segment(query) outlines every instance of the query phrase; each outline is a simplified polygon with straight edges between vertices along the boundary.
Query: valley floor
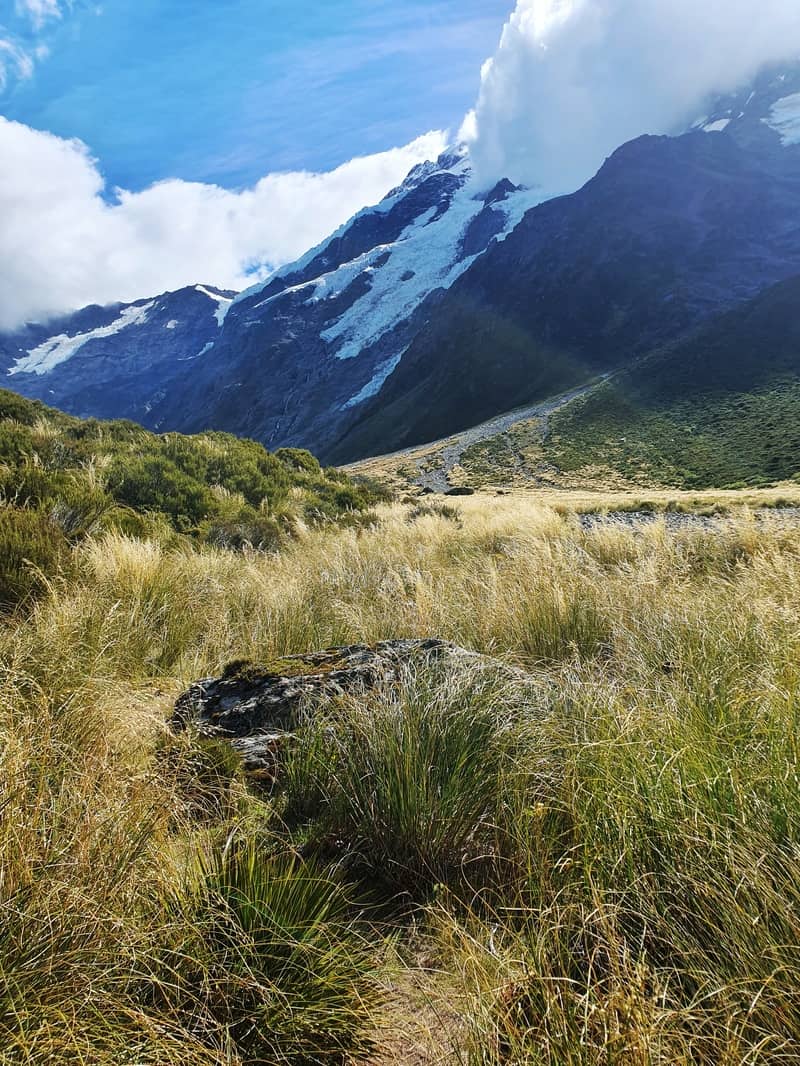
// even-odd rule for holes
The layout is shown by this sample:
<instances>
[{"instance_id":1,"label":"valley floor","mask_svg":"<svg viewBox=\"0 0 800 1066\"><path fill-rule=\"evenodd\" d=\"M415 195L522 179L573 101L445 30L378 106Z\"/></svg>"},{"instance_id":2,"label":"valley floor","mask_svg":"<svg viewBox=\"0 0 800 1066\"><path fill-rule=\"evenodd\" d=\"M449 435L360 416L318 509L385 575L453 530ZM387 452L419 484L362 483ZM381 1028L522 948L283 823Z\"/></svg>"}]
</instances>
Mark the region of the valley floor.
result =
<instances>
[{"instance_id":1,"label":"valley floor","mask_svg":"<svg viewBox=\"0 0 800 1066\"><path fill-rule=\"evenodd\" d=\"M543 441L548 436L550 416L593 391L612 375L605 375L593 382L547 400L513 410L446 438L386 455L355 462L344 469L351 473L361 473L388 481L396 486L411 485L430 491L442 493L469 480L470 475L479 474L478 481L481 485L493 475L502 481L527 482L552 479L542 476L549 472L542 463L527 463L524 452L513 453L510 449L524 444L530 446ZM492 458L496 461L487 466L486 460ZM471 469L477 460L479 470Z\"/></svg>"},{"instance_id":2,"label":"valley floor","mask_svg":"<svg viewBox=\"0 0 800 1066\"><path fill-rule=\"evenodd\" d=\"M302 529L280 553L236 552L111 533L82 543L40 596L0 624L0 1059L1 1065L166 1066L332 1063L576 1066L767 1066L800 1062L800 529L780 514L752 509L800 499L798 486L741 494L516 493L381 506L371 527ZM176 696L195 679L217 675L232 659L259 662L335 645L432 635L498 659L497 675L448 670L403 674L397 686L338 703L297 732L273 793L248 783L225 744L171 733L166 726ZM673 527L664 520L584 524L576 511L642 511L644 504L720 511L712 526ZM526 683L509 680L508 665L525 672Z\"/></svg>"}]
</instances>

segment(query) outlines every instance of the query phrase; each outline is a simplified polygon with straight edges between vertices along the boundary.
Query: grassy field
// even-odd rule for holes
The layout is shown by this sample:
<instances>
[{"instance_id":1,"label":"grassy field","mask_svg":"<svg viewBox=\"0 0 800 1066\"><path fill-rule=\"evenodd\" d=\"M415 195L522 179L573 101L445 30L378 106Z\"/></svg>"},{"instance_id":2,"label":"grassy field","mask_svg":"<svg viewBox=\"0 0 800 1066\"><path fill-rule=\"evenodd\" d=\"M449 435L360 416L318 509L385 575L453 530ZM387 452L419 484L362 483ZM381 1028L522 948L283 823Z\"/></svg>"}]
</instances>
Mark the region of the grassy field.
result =
<instances>
[{"instance_id":1,"label":"grassy field","mask_svg":"<svg viewBox=\"0 0 800 1066\"><path fill-rule=\"evenodd\" d=\"M369 528L303 527L276 554L100 530L69 546L42 576L37 598L24 601L0 623L0 1064L105 1066L349 1062L641 1066L798 1063L800 1057L800 530L780 518L735 511L714 529L581 528L567 500L472 497L447 506L381 506ZM179 691L234 659L264 660L336 644L429 634L449 639L530 673L528 681L501 671L408 673L399 688L339 704L297 735L280 789L271 796L251 792L225 746L170 735L164 726Z\"/></svg>"},{"instance_id":2,"label":"grassy field","mask_svg":"<svg viewBox=\"0 0 800 1066\"><path fill-rule=\"evenodd\" d=\"M0 389L0 609L8 609L41 590L48 573L70 558L70 548L89 536L114 531L166 543L201 543L236 549L246 546L272 551L305 527L330 523L355 526L371 522L370 505L387 495L376 486L355 482L340 471L323 468L307 451L286 448L270 454L260 444L221 433L155 435L132 423L77 419Z\"/></svg>"},{"instance_id":3,"label":"grassy field","mask_svg":"<svg viewBox=\"0 0 800 1066\"><path fill-rule=\"evenodd\" d=\"M648 377L641 371L649 390L611 382L553 417L552 432L544 450L547 461L567 478L591 476L592 468L602 466L604 476L611 474L631 484L671 485L687 489L717 486L741 487L762 485L766 482L797 477L798 417L800 410L800 387L792 375L752 392L705 394L687 385L682 395L654 395L656 374ZM669 366L668 370L678 374L680 368Z\"/></svg>"}]
</instances>

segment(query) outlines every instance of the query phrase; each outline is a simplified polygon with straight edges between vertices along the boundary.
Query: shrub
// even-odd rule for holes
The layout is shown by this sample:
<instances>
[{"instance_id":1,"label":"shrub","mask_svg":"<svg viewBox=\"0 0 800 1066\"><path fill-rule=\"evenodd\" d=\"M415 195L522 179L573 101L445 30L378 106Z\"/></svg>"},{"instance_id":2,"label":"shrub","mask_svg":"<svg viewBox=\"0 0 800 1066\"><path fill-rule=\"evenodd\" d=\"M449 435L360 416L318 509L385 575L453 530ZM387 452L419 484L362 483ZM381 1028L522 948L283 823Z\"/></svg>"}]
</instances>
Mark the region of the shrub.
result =
<instances>
[{"instance_id":1,"label":"shrub","mask_svg":"<svg viewBox=\"0 0 800 1066\"><path fill-rule=\"evenodd\" d=\"M461 524L461 515L458 509L443 503L428 504L416 505L408 514L407 519L408 523L413 523L424 517L436 517L451 521L460 526Z\"/></svg>"},{"instance_id":2,"label":"shrub","mask_svg":"<svg viewBox=\"0 0 800 1066\"><path fill-rule=\"evenodd\" d=\"M366 512L377 498L372 488L354 483L343 471L322 470L316 458L301 449L281 449L279 455L270 454L258 443L214 431L190 437L174 433L159 437L130 422L80 421L0 390L0 498L17 505L50 510L69 538L75 540L102 527L156 537L164 534L164 517L175 532L205 538L222 547L274 550L301 514L311 524L333 522Z\"/></svg>"},{"instance_id":3,"label":"shrub","mask_svg":"<svg viewBox=\"0 0 800 1066\"><path fill-rule=\"evenodd\" d=\"M373 695L366 705L354 703L340 709L333 723L320 721L308 727L289 757L287 773L289 816L312 815L318 819L314 831L317 847L342 849L349 865L395 891L425 892L438 882L456 883L477 876L496 838L504 772L509 768L509 743L496 682L469 674L461 679L454 675L408 676L398 692L394 690Z\"/></svg>"},{"instance_id":4,"label":"shrub","mask_svg":"<svg viewBox=\"0 0 800 1066\"><path fill-rule=\"evenodd\" d=\"M68 547L63 532L49 516L38 511L0 506L0 610L9 611L31 597L40 594L46 586L46 579L55 575L66 560Z\"/></svg>"},{"instance_id":5,"label":"shrub","mask_svg":"<svg viewBox=\"0 0 800 1066\"><path fill-rule=\"evenodd\" d=\"M292 470L299 471L312 475L318 475L322 472L319 462L308 450L293 448L279 448L275 453L275 458Z\"/></svg>"},{"instance_id":6,"label":"shrub","mask_svg":"<svg viewBox=\"0 0 800 1066\"><path fill-rule=\"evenodd\" d=\"M236 550L250 548L260 551L276 551L285 540L287 529L276 518L250 509L244 509L237 517L214 521L209 524L204 536L207 543L215 547Z\"/></svg>"},{"instance_id":7,"label":"shrub","mask_svg":"<svg viewBox=\"0 0 800 1066\"><path fill-rule=\"evenodd\" d=\"M138 510L168 513L178 531L186 531L195 526L213 510L213 501L209 489L186 474L165 456L152 454L143 456L119 458L115 460L109 473L109 488L117 500Z\"/></svg>"}]
</instances>

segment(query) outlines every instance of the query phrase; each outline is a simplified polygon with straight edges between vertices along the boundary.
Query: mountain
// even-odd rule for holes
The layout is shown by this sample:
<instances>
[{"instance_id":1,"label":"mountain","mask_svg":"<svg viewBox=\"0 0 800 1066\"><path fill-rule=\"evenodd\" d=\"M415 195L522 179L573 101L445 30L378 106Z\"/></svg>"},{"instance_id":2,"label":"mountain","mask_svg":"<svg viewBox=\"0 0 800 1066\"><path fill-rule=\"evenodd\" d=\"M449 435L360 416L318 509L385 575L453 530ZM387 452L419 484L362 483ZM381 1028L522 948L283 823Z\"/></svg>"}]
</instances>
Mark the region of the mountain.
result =
<instances>
[{"instance_id":1,"label":"mountain","mask_svg":"<svg viewBox=\"0 0 800 1066\"><path fill-rule=\"evenodd\" d=\"M735 309L706 323L687 336L655 352L553 416L544 456L547 462L567 474L585 474L599 463L607 470L641 483L654 482L693 488L737 486L800 477L800 275L772 287Z\"/></svg>"},{"instance_id":2,"label":"mountain","mask_svg":"<svg viewBox=\"0 0 800 1066\"><path fill-rule=\"evenodd\" d=\"M12 338L0 338L0 354L5 350L8 386L82 416L132 417L151 428L194 430L222 427L276 446L315 441L323 451L334 442L369 397L378 393L417 331L419 307L442 292L482 254L491 241L505 238L537 197L506 182L480 194L470 185L469 161L462 150L414 168L403 184L377 205L359 213L319 247L238 297L202 286L124 307L92 308L46 327L31 327Z\"/></svg>"},{"instance_id":3,"label":"mountain","mask_svg":"<svg viewBox=\"0 0 800 1066\"><path fill-rule=\"evenodd\" d=\"M760 290L800 272L800 95L777 95L800 84L800 74L793 83L775 78L751 96L748 114L745 99L732 120L713 117L731 107L722 105L697 129L679 137L643 137L620 148L581 191L532 208L505 242L494 245L454 283L421 330L379 396L362 408L360 419L333 449L333 460L345 461L382 451L389 451L453 433L516 406L529 403L626 364L705 320L755 296ZM796 98L798 131L790 136L787 116ZM781 130L770 124L776 113L781 115Z\"/></svg>"},{"instance_id":4,"label":"mountain","mask_svg":"<svg viewBox=\"0 0 800 1066\"><path fill-rule=\"evenodd\" d=\"M541 194L502 181L489 191L476 188L465 151L454 151L419 167L379 204L361 212L309 254L238 297L202 286L124 307L86 310L64 321L0 339L9 386L82 415L135 417L149 427L194 432L213 427L252 437L269 446L308 446L327 461L341 462L445 436L522 404L540 400L627 366L800 271L800 67L764 74L745 90L710 102L688 132L672 137L642 137L619 148L581 191L541 203Z\"/></svg>"},{"instance_id":5,"label":"mountain","mask_svg":"<svg viewBox=\"0 0 800 1066\"><path fill-rule=\"evenodd\" d=\"M414 169L404 183L375 207L363 211L318 248L262 285L243 294L230 306L221 335L181 402L187 430L226 424L269 445L314 446L318 454L327 455L357 417L362 406L381 391L439 298L485 251L490 243L504 240L537 197L504 181L486 193L473 188L467 155L457 151ZM166 424L176 416L168 397L157 411Z\"/></svg>"},{"instance_id":6,"label":"mountain","mask_svg":"<svg viewBox=\"0 0 800 1066\"><path fill-rule=\"evenodd\" d=\"M224 314L236 293L198 285L150 299L104 307L93 306L43 325L32 324L12 335L0 335L0 370L5 372L4 384L28 397L42 400L78 417L129 418L155 429L151 411L168 394L179 393L193 363L201 358L219 336Z\"/></svg>"},{"instance_id":7,"label":"mountain","mask_svg":"<svg viewBox=\"0 0 800 1066\"><path fill-rule=\"evenodd\" d=\"M784 69L765 69L749 84L732 93L710 100L704 114L695 120L691 129L712 133L725 133L744 147L768 152L774 149L779 142L782 147L793 147L800 144L800 63Z\"/></svg>"}]
</instances>

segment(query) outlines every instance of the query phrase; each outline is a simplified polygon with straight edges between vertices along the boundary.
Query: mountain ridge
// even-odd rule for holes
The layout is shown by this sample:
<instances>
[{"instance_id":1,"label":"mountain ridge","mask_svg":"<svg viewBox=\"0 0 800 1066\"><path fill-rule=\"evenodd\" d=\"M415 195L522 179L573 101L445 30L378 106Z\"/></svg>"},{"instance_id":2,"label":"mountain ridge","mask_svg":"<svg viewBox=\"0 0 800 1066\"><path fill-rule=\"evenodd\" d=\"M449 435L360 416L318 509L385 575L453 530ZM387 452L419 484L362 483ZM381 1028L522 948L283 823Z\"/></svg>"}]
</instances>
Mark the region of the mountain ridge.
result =
<instances>
[{"instance_id":1,"label":"mountain ridge","mask_svg":"<svg viewBox=\"0 0 800 1066\"><path fill-rule=\"evenodd\" d=\"M134 418L150 428L195 432L214 427L257 439L268 446L308 446L328 461L345 462L445 436L525 403L538 401L633 361L800 270L800 114L800 67L762 73L750 88L712 102L690 131L677 137L640 137L620 147L581 190L553 199L501 180L490 190L477 190L464 148L418 166L378 204L362 210L317 247L239 295L200 285L129 305L86 309L48 327L32 326L12 337L0 337L0 368L7 370L6 385L75 414Z\"/></svg>"}]
</instances>

